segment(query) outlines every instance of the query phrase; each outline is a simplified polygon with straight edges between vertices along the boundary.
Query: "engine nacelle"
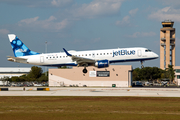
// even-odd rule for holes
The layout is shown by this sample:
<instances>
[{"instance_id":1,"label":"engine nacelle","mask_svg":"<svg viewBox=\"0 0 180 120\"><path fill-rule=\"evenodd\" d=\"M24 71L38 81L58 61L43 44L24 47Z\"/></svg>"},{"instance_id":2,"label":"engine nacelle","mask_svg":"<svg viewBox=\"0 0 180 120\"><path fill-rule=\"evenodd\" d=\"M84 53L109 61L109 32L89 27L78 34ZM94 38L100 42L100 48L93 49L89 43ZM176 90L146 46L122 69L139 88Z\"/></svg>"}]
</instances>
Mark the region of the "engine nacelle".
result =
<instances>
[{"instance_id":1,"label":"engine nacelle","mask_svg":"<svg viewBox=\"0 0 180 120\"><path fill-rule=\"evenodd\" d=\"M107 60L102 60L98 61L95 63L95 67L102 68L109 67L109 61Z\"/></svg>"}]
</instances>

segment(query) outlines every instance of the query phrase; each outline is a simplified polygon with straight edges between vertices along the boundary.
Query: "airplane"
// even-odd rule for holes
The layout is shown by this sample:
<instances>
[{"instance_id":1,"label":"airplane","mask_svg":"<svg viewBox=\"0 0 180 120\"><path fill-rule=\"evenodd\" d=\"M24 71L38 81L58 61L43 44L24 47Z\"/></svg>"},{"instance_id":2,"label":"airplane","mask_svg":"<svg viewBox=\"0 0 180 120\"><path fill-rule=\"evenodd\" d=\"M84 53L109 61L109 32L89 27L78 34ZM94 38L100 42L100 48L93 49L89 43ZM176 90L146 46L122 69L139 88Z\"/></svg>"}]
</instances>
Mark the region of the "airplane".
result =
<instances>
[{"instance_id":1,"label":"airplane","mask_svg":"<svg viewBox=\"0 0 180 120\"><path fill-rule=\"evenodd\" d=\"M52 53L40 53L32 51L14 34L8 34L9 39L13 50L14 56L6 56L9 58L6 60L14 62L23 63L41 66L52 66L56 67L67 66L73 66L84 67L83 72L83 73L87 73L88 72L86 68L86 67L90 66L94 66L98 68L104 68L108 67L112 63L124 62L135 61L139 61L141 62L141 66L143 69L143 62L147 60L150 60L155 59L159 57L157 54L146 48L141 47L125 48L107 49L99 50L79 51L68 51L64 48L63 47L64 52Z\"/></svg>"}]
</instances>

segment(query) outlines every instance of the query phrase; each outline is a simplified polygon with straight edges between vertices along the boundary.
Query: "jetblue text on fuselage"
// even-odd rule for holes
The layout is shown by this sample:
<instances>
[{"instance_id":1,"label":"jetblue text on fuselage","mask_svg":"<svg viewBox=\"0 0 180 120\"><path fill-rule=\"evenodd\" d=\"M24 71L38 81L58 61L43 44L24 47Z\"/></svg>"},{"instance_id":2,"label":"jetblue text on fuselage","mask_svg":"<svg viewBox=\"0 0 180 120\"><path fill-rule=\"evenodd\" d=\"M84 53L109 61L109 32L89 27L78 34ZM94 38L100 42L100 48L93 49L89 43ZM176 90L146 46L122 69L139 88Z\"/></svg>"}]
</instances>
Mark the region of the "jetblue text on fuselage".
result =
<instances>
[{"instance_id":1,"label":"jetblue text on fuselage","mask_svg":"<svg viewBox=\"0 0 180 120\"><path fill-rule=\"evenodd\" d=\"M113 57L120 55L135 55L135 50L120 50L116 51L113 51Z\"/></svg>"}]
</instances>

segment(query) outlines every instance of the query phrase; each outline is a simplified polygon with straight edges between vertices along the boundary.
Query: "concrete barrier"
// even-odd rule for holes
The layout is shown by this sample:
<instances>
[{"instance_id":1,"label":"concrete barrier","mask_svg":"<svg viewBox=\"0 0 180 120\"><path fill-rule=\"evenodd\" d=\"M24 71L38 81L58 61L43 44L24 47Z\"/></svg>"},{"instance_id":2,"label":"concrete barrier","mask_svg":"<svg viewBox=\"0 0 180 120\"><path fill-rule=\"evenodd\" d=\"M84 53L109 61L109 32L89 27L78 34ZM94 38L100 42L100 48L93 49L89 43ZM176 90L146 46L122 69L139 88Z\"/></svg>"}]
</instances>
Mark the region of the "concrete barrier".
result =
<instances>
[{"instance_id":1,"label":"concrete barrier","mask_svg":"<svg viewBox=\"0 0 180 120\"><path fill-rule=\"evenodd\" d=\"M37 91L49 91L51 89L47 88L37 88Z\"/></svg>"},{"instance_id":2,"label":"concrete barrier","mask_svg":"<svg viewBox=\"0 0 180 120\"><path fill-rule=\"evenodd\" d=\"M8 91L8 88L0 88L0 91Z\"/></svg>"}]
</instances>

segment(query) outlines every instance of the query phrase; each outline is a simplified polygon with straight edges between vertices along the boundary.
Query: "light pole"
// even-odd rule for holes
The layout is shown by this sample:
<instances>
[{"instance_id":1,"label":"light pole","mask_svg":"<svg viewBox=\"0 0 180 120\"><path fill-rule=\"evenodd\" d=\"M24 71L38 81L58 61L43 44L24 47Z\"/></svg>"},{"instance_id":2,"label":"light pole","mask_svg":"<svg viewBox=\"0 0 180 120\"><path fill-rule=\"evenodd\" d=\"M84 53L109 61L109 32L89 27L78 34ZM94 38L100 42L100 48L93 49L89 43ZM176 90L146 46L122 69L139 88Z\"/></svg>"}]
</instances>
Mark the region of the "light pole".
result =
<instances>
[{"instance_id":1,"label":"light pole","mask_svg":"<svg viewBox=\"0 0 180 120\"><path fill-rule=\"evenodd\" d=\"M47 53L47 41L45 41L45 53ZM45 68L45 76L47 76L47 65Z\"/></svg>"}]
</instances>

